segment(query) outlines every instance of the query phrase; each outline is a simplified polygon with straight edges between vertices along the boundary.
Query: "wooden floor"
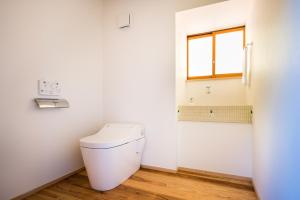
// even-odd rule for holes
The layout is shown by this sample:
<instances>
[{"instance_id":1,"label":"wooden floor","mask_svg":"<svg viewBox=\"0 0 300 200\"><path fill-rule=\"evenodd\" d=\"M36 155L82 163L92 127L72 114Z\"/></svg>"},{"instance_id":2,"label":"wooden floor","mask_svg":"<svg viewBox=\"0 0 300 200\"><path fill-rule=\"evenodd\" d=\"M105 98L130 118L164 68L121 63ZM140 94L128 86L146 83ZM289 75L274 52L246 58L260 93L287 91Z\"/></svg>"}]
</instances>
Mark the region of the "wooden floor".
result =
<instances>
[{"instance_id":1,"label":"wooden floor","mask_svg":"<svg viewBox=\"0 0 300 200\"><path fill-rule=\"evenodd\" d=\"M41 191L24 199L31 200L51 200L55 199L64 200L78 200L82 199L103 200L183 200L253 200L257 200L256 195L251 185L232 183L226 183L221 181L210 179L205 177L189 176L188 174L180 173L175 174L145 169L141 169L129 179L119 186L111 191L103 192L96 191L91 189L85 170Z\"/></svg>"}]
</instances>

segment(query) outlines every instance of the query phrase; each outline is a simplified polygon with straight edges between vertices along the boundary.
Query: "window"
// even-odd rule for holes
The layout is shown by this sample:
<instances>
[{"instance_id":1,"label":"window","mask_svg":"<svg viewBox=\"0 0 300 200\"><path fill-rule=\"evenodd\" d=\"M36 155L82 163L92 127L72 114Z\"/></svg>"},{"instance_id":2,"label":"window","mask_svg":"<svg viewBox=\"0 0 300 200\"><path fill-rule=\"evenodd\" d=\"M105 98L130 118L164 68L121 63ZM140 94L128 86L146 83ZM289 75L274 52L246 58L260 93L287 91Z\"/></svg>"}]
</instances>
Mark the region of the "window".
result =
<instances>
[{"instance_id":1,"label":"window","mask_svg":"<svg viewBox=\"0 0 300 200\"><path fill-rule=\"evenodd\" d=\"M243 49L245 45L245 27L238 27L209 33L187 36L187 80L196 79L222 78L227 77L242 77L243 61Z\"/></svg>"}]
</instances>

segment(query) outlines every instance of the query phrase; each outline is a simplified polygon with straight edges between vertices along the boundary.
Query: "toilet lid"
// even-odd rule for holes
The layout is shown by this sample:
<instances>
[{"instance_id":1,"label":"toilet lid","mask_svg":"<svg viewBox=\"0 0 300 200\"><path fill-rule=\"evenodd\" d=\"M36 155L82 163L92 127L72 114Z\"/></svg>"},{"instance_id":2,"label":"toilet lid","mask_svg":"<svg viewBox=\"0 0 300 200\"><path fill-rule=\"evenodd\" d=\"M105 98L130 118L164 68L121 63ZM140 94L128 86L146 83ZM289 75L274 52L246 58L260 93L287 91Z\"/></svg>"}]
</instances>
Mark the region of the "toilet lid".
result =
<instances>
[{"instance_id":1,"label":"toilet lid","mask_svg":"<svg viewBox=\"0 0 300 200\"><path fill-rule=\"evenodd\" d=\"M102 129L97 133L93 135L80 139L80 146L84 148L99 149L106 149L116 147L136 140L140 139L144 137L143 128L141 125L127 124L106 124L103 129Z\"/></svg>"}]
</instances>

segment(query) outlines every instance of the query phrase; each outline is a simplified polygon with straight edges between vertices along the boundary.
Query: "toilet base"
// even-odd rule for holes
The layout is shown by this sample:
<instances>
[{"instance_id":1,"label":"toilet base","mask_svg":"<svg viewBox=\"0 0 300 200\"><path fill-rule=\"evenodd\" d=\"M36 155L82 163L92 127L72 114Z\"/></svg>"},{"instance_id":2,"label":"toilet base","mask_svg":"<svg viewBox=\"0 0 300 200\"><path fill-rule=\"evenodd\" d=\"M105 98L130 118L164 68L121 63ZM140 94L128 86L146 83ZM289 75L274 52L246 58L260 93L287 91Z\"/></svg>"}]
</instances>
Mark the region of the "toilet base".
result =
<instances>
[{"instance_id":1,"label":"toilet base","mask_svg":"<svg viewBox=\"0 0 300 200\"><path fill-rule=\"evenodd\" d=\"M118 186L125 181L132 175L140 168L141 160L145 139L143 138L138 140L130 142L126 144L111 148L107 149L93 149L81 147L81 151L88 176L91 186L94 190L105 191L110 190Z\"/></svg>"}]
</instances>

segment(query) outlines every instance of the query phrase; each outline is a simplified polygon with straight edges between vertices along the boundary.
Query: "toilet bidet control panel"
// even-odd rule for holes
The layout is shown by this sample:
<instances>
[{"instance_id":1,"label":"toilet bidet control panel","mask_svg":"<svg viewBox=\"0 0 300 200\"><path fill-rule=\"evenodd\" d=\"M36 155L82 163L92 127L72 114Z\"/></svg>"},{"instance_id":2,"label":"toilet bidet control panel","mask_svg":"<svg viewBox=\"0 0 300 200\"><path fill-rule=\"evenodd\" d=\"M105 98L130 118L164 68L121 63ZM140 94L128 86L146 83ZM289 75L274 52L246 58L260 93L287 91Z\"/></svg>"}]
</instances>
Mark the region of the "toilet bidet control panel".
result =
<instances>
[{"instance_id":1,"label":"toilet bidet control panel","mask_svg":"<svg viewBox=\"0 0 300 200\"><path fill-rule=\"evenodd\" d=\"M54 96L58 96L61 95L62 88L61 87L62 84L60 82L56 81L40 80L38 82L38 91L40 95Z\"/></svg>"}]
</instances>

